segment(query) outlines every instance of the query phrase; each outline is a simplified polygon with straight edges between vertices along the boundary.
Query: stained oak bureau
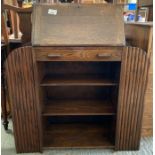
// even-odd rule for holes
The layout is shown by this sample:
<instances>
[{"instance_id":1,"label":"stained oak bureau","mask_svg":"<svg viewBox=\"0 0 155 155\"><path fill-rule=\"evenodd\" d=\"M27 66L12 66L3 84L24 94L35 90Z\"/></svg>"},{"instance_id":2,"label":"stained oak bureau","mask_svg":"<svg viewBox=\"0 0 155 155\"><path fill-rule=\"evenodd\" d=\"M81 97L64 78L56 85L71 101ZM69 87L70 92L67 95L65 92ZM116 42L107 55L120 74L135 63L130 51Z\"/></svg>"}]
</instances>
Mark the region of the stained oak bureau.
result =
<instances>
[{"instance_id":1,"label":"stained oak bureau","mask_svg":"<svg viewBox=\"0 0 155 155\"><path fill-rule=\"evenodd\" d=\"M9 93L12 106L14 133L17 152L42 152L44 148L112 148L116 150L135 150L139 149L139 145L143 111L144 97L147 81L147 76L149 64L149 55L144 51L136 47L125 47L124 24L122 18L122 11L120 6L110 5L75 5L67 4L65 5L35 5L33 9L33 19L32 46L19 48L12 52L7 59L6 66Z\"/></svg>"}]
</instances>

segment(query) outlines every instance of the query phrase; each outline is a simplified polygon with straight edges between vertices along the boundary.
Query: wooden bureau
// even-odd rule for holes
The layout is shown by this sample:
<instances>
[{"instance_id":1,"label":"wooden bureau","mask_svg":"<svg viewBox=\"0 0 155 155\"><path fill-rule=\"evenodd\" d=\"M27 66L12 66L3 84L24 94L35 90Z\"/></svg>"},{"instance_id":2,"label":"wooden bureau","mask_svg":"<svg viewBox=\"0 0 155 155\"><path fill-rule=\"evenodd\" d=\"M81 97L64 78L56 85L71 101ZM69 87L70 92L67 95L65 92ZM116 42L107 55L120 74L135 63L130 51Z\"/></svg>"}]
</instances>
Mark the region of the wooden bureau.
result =
<instances>
[{"instance_id":1,"label":"wooden bureau","mask_svg":"<svg viewBox=\"0 0 155 155\"><path fill-rule=\"evenodd\" d=\"M119 6L107 5L105 10L99 5L92 6L88 5L82 5L80 9L82 10L79 14L74 12L75 6L54 6L60 14L60 17L64 15L64 28L69 26L65 19L71 16L70 11L75 13L70 18L74 31L76 23L73 17L76 15L76 19L81 18L87 19L89 24L92 16L92 24L86 32L87 36L83 36L86 40L80 41L82 45L76 44L76 36L72 36L74 32L70 30L67 40L62 44L63 38L61 38L61 43L54 41L54 45L51 43L54 38L61 37L61 33L55 32L55 35L50 34L46 39L47 32L42 23L39 29L37 21L33 24L33 47L24 47L17 49L8 56L6 63L6 68L9 92L12 105L14 132L16 147L17 152L41 152L45 149L54 148L112 148L116 150L135 150L139 149L139 144L140 140L145 90L146 90L147 78L150 61L149 55L143 50L137 47L129 47L125 46L123 31L124 29ZM104 15L104 19L108 19L108 25L112 22L117 21L116 28L118 31L114 32L112 37L108 36L109 39L99 38L108 32L101 29L100 32L101 36L97 36L92 46L91 33L98 34L94 28L94 21ZM39 9L41 18L46 19L46 10L53 8L53 6L48 5L36 5L35 10ZM59 24L59 13L58 18L54 16L49 16L48 20L54 18L54 24ZM85 7L89 16L91 14L89 21L84 12ZM111 12L119 14L112 19L113 14ZM89 34L89 30L93 28L95 30ZM100 43L101 41L106 42L101 47ZM34 19L38 18L34 12L33 17ZM101 27L104 21L96 26ZM40 29L43 29L38 33L35 31ZM79 34L84 31L79 29ZM35 39L39 35L43 37ZM112 10L109 14L108 8ZM49 23L52 25L52 19ZM48 44L42 44L48 41ZM67 42L72 43L70 46ZM60 11L64 11L63 15Z\"/></svg>"}]
</instances>

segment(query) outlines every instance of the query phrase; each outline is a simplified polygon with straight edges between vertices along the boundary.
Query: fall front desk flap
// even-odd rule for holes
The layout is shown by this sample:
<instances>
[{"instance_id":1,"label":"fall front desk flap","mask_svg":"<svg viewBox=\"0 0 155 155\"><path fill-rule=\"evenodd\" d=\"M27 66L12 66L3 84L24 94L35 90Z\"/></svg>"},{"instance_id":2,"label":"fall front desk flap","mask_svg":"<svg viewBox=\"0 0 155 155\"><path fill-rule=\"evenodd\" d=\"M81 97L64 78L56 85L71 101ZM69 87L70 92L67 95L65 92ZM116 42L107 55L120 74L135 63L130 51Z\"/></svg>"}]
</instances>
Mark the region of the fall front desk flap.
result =
<instances>
[{"instance_id":1,"label":"fall front desk flap","mask_svg":"<svg viewBox=\"0 0 155 155\"><path fill-rule=\"evenodd\" d=\"M125 41L124 26L123 18L122 7L111 4L96 4L92 5L88 4L65 4L45 5L37 4L33 6L32 39L32 45L35 46L96 46L121 46L125 45Z\"/></svg>"}]
</instances>

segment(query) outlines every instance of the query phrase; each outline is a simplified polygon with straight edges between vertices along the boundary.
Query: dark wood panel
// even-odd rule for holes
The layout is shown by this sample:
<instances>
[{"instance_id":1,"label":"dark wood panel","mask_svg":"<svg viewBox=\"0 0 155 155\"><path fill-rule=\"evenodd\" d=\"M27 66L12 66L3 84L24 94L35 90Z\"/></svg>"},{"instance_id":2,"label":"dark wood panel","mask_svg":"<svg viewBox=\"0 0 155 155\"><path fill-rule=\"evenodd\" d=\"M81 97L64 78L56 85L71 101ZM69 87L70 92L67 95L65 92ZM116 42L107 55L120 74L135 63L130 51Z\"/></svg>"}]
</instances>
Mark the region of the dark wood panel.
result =
<instances>
[{"instance_id":1,"label":"dark wood panel","mask_svg":"<svg viewBox=\"0 0 155 155\"><path fill-rule=\"evenodd\" d=\"M44 116L55 116L60 115L65 116L65 115L69 116L84 115L115 115L116 113L114 105L109 101L95 100L50 100L52 101L48 101L48 103L44 106L43 115Z\"/></svg>"},{"instance_id":2,"label":"dark wood panel","mask_svg":"<svg viewBox=\"0 0 155 155\"><path fill-rule=\"evenodd\" d=\"M106 100L106 99L108 100L113 98L116 94L112 94L113 91L117 90L117 87L115 86L103 86L105 87L99 86L54 86L52 87L42 87L42 88L46 94L45 95L45 100L48 99L56 100L57 99L73 99L75 100L80 99L84 100L83 99L93 100L93 99L97 100L95 99L101 100L99 99Z\"/></svg>"},{"instance_id":3,"label":"dark wood panel","mask_svg":"<svg viewBox=\"0 0 155 155\"><path fill-rule=\"evenodd\" d=\"M119 96L117 120L116 142L116 149L121 150L137 150L139 147L141 131L142 122L143 110L144 102L144 98L147 81L148 70L149 64L149 57L146 53L146 52L138 48L130 47L129 47L124 48L124 49L121 73L120 87Z\"/></svg>"},{"instance_id":4,"label":"dark wood panel","mask_svg":"<svg viewBox=\"0 0 155 155\"><path fill-rule=\"evenodd\" d=\"M14 133L15 139L16 149L18 153L27 152L37 152L41 151L40 127L39 114L39 107L36 88L35 83L36 79L34 71L34 65L32 53L32 48L30 47L24 47L14 50L8 57L6 63L7 80L9 89L10 100L12 105L12 111L13 123Z\"/></svg>"},{"instance_id":5,"label":"dark wood panel","mask_svg":"<svg viewBox=\"0 0 155 155\"><path fill-rule=\"evenodd\" d=\"M87 123L83 124L74 123L72 124L54 124L49 127L47 131L44 131L44 136L45 134L44 141L44 147L47 148L71 148L114 148L114 144L112 140L111 142L109 130L110 131L111 131L107 125L95 124L92 123L88 124Z\"/></svg>"},{"instance_id":6,"label":"dark wood panel","mask_svg":"<svg viewBox=\"0 0 155 155\"><path fill-rule=\"evenodd\" d=\"M80 86L113 86L118 85L118 83L114 81L109 79L105 79L104 76L100 75L78 75L80 74L76 75L77 74L71 75L67 75L62 74L58 75L47 75L43 80L40 85L41 86L77 86L75 85Z\"/></svg>"}]
</instances>

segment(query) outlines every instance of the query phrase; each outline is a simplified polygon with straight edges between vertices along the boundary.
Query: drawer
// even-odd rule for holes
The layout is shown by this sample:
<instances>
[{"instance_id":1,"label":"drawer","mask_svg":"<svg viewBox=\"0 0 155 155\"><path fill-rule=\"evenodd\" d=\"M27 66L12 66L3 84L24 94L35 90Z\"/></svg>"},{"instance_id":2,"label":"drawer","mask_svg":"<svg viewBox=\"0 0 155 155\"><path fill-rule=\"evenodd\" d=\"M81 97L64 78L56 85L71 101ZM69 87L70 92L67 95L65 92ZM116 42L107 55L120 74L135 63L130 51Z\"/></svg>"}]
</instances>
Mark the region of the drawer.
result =
<instances>
[{"instance_id":1,"label":"drawer","mask_svg":"<svg viewBox=\"0 0 155 155\"><path fill-rule=\"evenodd\" d=\"M112 50L111 49L103 50L55 50L48 48L42 49L44 48L36 48L38 49L33 49L35 54L35 57L37 61L121 61L121 50L116 49Z\"/></svg>"}]
</instances>

